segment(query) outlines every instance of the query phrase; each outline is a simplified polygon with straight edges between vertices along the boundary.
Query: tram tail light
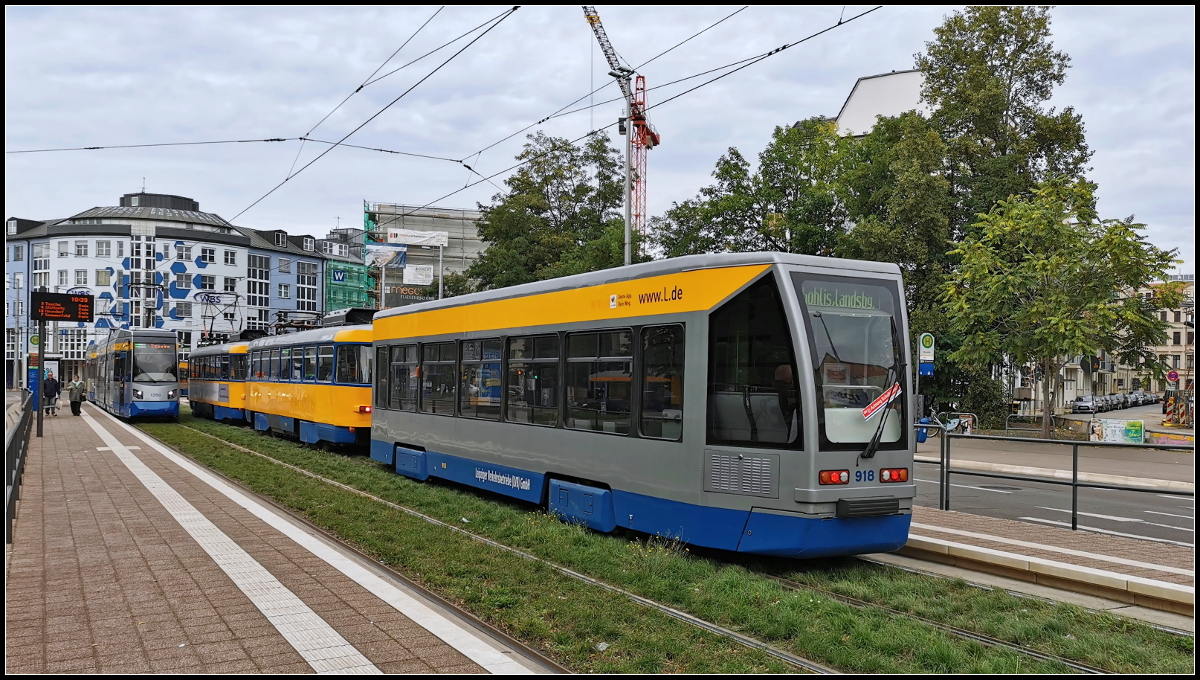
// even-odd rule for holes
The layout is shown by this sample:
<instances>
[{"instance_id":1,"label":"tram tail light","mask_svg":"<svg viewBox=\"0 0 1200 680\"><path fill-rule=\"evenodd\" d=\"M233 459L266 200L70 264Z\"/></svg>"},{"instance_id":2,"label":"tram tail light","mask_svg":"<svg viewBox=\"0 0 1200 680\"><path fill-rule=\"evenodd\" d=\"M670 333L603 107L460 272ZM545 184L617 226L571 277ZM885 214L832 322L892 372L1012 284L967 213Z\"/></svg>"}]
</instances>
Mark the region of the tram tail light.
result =
<instances>
[{"instance_id":1,"label":"tram tail light","mask_svg":"<svg viewBox=\"0 0 1200 680\"><path fill-rule=\"evenodd\" d=\"M372 407L368 405L366 406L358 406L358 413L366 413L368 414L372 412Z\"/></svg>"},{"instance_id":2,"label":"tram tail light","mask_svg":"<svg viewBox=\"0 0 1200 680\"><path fill-rule=\"evenodd\" d=\"M849 480L849 470L824 470L819 472L819 484L825 485L847 484Z\"/></svg>"},{"instance_id":3,"label":"tram tail light","mask_svg":"<svg viewBox=\"0 0 1200 680\"><path fill-rule=\"evenodd\" d=\"M886 483L903 482L907 482L909 477L909 471L905 468L896 468L892 469L884 469L880 471L880 481Z\"/></svg>"}]
</instances>

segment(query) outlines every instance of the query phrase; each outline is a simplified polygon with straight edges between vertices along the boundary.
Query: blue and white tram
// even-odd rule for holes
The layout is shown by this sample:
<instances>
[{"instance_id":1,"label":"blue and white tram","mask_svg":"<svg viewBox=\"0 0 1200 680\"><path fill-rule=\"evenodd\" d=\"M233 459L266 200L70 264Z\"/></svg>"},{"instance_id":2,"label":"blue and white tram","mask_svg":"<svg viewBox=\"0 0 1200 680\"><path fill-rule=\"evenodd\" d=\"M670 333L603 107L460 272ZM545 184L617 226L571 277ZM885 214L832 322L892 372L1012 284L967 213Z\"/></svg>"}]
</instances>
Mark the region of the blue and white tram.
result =
<instances>
[{"instance_id":1,"label":"blue and white tram","mask_svg":"<svg viewBox=\"0 0 1200 680\"><path fill-rule=\"evenodd\" d=\"M177 347L177 338L175 332L147 329L115 330L107 340L92 348L85 368L90 400L108 412L124 418L155 417L179 417L179 387Z\"/></svg>"},{"instance_id":2,"label":"blue and white tram","mask_svg":"<svg viewBox=\"0 0 1200 680\"><path fill-rule=\"evenodd\" d=\"M412 479L436 477L539 503L557 515L604 532L620 527L726 550L799 558L896 550L906 543L915 489L911 475L915 445L909 423L911 382L907 319L901 273L896 265L774 253L692 255L381 311L374 318L375 377L371 456Z\"/></svg>"}]
</instances>

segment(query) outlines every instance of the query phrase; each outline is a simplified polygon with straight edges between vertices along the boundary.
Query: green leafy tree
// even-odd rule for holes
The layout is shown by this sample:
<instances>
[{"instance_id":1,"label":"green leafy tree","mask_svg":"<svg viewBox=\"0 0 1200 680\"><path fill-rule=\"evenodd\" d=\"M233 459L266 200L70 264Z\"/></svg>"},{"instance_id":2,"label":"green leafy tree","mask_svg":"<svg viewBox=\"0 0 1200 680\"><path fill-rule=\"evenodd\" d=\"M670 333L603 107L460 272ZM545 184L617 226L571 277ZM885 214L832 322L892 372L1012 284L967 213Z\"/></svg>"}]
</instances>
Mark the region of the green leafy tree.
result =
<instances>
[{"instance_id":1,"label":"green leafy tree","mask_svg":"<svg viewBox=\"0 0 1200 680\"><path fill-rule=\"evenodd\" d=\"M1018 365L1034 365L1043 372L1043 435L1049 438L1053 420L1051 393L1054 377L1071 357L1105 351L1127 361L1154 357L1146 347L1166 341L1165 325L1154 312L1156 307L1178 305L1178 288L1159 285L1159 299L1148 301L1128 293L1165 278L1176 253L1147 244L1139 233L1145 226L1128 220L1099 219L1095 209L1094 183L1058 179L1035 188L1031 198L1017 197L999 203L975 224L974 228L954 252L962 261L949 277L945 291L949 322L964 337L961 345L950 357L958 363L976 368L1008 359Z\"/></svg>"},{"instance_id":2,"label":"green leafy tree","mask_svg":"<svg viewBox=\"0 0 1200 680\"><path fill-rule=\"evenodd\" d=\"M837 180L844 150L849 141L838 136L835 125L830 121L818 117L802 121L795 126L775 128L771 141L759 155L757 171L735 147L718 160L714 172L715 184L701 190L699 196L673 205L664 216L652 220L655 243L667 257L701 253L771 251L825 255L831 255L846 225L846 211L837 191Z\"/></svg>"},{"instance_id":3,"label":"green leafy tree","mask_svg":"<svg viewBox=\"0 0 1200 680\"><path fill-rule=\"evenodd\" d=\"M1060 111L1044 108L1055 87L1062 84L1071 59L1055 49L1051 41L1049 7L988 6L970 7L945 19L924 53L915 55L916 65L924 73L923 99L933 108L932 120L947 144L947 174L956 204L951 227L960 232L972 223L976 214L989 212L993 204L1010 196L1029 196L1034 186L1053 177L1082 178L1091 155L1081 117L1070 106Z\"/></svg>"},{"instance_id":4,"label":"green leafy tree","mask_svg":"<svg viewBox=\"0 0 1200 680\"><path fill-rule=\"evenodd\" d=\"M593 135L581 146L539 132L531 135L517 159L526 163L506 181L508 192L494 196L492 204L479 206L483 214L477 229L487 248L463 276L447 277L447 288L455 294L509 286L623 265L624 224L622 214L624 188L620 156L606 134Z\"/></svg>"}]
</instances>

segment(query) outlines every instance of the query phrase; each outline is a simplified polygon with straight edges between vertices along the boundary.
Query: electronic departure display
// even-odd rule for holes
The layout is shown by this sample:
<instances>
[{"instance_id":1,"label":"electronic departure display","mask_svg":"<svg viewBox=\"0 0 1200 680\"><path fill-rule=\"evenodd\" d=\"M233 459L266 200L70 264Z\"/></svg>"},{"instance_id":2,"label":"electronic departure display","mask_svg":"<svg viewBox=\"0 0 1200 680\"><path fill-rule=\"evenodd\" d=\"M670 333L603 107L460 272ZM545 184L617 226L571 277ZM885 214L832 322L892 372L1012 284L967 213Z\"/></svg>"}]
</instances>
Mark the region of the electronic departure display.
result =
<instances>
[{"instance_id":1,"label":"electronic departure display","mask_svg":"<svg viewBox=\"0 0 1200 680\"><path fill-rule=\"evenodd\" d=\"M60 321L70 321L91 323L93 321L94 299L92 295L63 294L31 291L31 320Z\"/></svg>"}]
</instances>

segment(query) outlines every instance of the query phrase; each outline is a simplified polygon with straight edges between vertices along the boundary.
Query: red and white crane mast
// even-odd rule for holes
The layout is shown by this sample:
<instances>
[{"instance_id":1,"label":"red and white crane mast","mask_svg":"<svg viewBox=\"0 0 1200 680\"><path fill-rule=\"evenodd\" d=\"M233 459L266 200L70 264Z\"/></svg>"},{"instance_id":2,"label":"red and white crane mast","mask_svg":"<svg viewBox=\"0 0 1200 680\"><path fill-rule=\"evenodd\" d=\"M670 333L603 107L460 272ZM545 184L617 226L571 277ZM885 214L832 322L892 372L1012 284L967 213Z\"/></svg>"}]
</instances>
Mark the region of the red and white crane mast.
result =
<instances>
[{"instance_id":1,"label":"red and white crane mast","mask_svg":"<svg viewBox=\"0 0 1200 680\"><path fill-rule=\"evenodd\" d=\"M632 262L632 231L636 228L645 236L647 213L647 151L660 143L660 136L650 124L646 116L646 96L645 77L635 74L633 70L622 65L606 34L598 14L593 6L583 6L584 13L611 68L609 75L616 79L626 101L626 118L621 120L621 134L626 135L626 159L625 176L626 180L625 225L625 265Z\"/></svg>"}]
</instances>

